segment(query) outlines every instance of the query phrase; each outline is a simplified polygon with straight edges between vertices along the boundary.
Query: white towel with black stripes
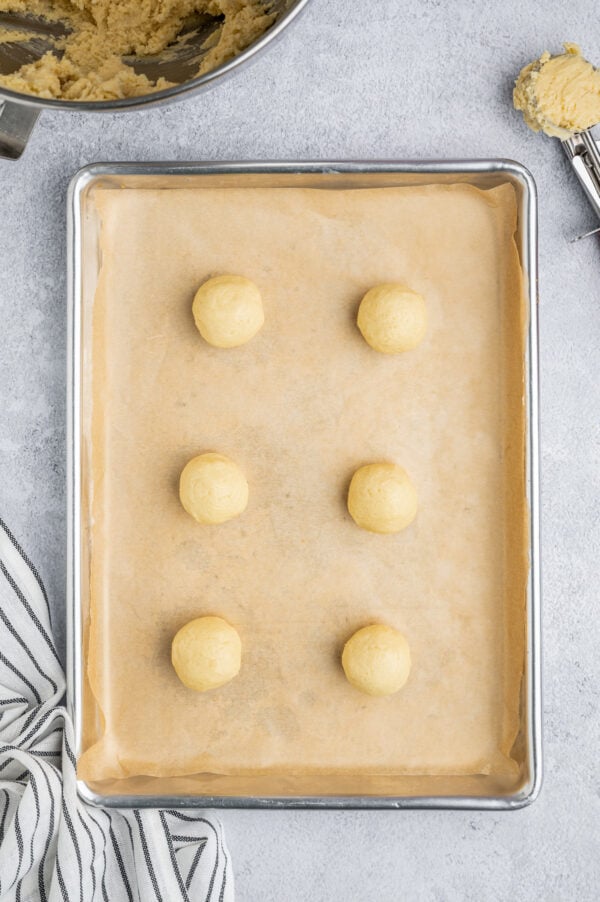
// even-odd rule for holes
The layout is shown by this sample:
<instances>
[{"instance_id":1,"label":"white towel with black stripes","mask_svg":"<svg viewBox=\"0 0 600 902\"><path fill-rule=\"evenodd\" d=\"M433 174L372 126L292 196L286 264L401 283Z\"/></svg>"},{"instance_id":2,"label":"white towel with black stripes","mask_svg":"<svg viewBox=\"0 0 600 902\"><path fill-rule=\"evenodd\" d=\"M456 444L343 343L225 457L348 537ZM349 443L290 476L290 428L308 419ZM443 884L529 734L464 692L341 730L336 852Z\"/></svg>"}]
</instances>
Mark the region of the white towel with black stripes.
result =
<instances>
[{"instance_id":1,"label":"white towel with black stripes","mask_svg":"<svg viewBox=\"0 0 600 902\"><path fill-rule=\"evenodd\" d=\"M38 900L69 902L133 902L179 902L185 900L208 902L232 902L234 895L231 865L220 822L197 811L107 810L88 806L77 796L72 724L61 702L66 684L52 636L48 601L39 575L7 528L0 522L0 901L31 902Z\"/></svg>"}]
</instances>

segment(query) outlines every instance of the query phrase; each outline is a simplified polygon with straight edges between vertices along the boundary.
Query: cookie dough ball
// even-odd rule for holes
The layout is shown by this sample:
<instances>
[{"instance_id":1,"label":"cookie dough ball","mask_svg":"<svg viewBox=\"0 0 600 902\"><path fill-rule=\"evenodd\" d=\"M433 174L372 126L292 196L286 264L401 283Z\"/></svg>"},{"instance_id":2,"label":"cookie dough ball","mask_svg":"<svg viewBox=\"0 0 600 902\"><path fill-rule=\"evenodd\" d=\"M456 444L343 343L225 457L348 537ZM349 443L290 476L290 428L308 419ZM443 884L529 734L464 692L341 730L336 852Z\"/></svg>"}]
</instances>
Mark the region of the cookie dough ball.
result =
<instances>
[{"instance_id":1,"label":"cookie dough ball","mask_svg":"<svg viewBox=\"0 0 600 902\"><path fill-rule=\"evenodd\" d=\"M215 616L205 616L190 621L178 631L172 642L171 657L173 666L181 682L187 687L200 692L217 688L229 682L239 673L241 662L241 640L236 630L222 618Z\"/></svg>"},{"instance_id":2,"label":"cookie dough ball","mask_svg":"<svg viewBox=\"0 0 600 902\"><path fill-rule=\"evenodd\" d=\"M359 468L354 474L350 484L347 503L349 512L358 526L369 531L382 534L388 534L400 532L410 524L416 516L418 504L417 492L409 476L403 468L393 463L374 463Z\"/></svg>"},{"instance_id":3,"label":"cookie dough ball","mask_svg":"<svg viewBox=\"0 0 600 902\"><path fill-rule=\"evenodd\" d=\"M193 314L196 326L204 339L211 345L221 348L233 348L244 344L254 337L264 323L264 314L261 296L258 288L251 280L237 275L220 275L208 280L198 289L193 302Z\"/></svg>"},{"instance_id":4,"label":"cookie dough ball","mask_svg":"<svg viewBox=\"0 0 600 902\"><path fill-rule=\"evenodd\" d=\"M244 475L236 463L226 456L215 453L205 453L194 458L187 463L180 476L179 492L181 502L185 510L198 522L204 524L220 524L240 515L246 508L248 501L248 484Z\"/></svg>"},{"instance_id":5,"label":"cookie dough ball","mask_svg":"<svg viewBox=\"0 0 600 902\"><path fill-rule=\"evenodd\" d=\"M347 642L342 653L342 665L347 679L354 687L371 696L385 696L393 694L402 688L408 679L411 665L410 649L406 639L400 632L388 626L377 624L365 627L357 631Z\"/></svg>"},{"instance_id":6,"label":"cookie dough ball","mask_svg":"<svg viewBox=\"0 0 600 902\"><path fill-rule=\"evenodd\" d=\"M362 299L358 312L357 325L366 341L373 349L386 354L395 354L413 349L421 342L427 330L427 312L425 302L421 295L398 283L385 283L370 289Z\"/></svg>"}]
</instances>

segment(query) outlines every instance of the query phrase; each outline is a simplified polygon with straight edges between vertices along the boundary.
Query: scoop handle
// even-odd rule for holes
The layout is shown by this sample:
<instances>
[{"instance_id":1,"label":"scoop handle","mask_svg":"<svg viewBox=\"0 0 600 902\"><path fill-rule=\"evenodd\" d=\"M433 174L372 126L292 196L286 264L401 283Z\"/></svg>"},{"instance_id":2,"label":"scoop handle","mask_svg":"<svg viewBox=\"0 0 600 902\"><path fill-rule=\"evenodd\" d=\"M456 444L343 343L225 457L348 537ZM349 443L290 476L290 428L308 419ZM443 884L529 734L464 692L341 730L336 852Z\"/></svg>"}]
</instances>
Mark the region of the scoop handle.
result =
<instances>
[{"instance_id":1,"label":"scoop handle","mask_svg":"<svg viewBox=\"0 0 600 902\"><path fill-rule=\"evenodd\" d=\"M591 130L575 134L561 143L571 163L573 168L596 215L600 218L600 150Z\"/></svg>"},{"instance_id":2,"label":"scoop handle","mask_svg":"<svg viewBox=\"0 0 600 902\"><path fill-rule=\"evenodd\" d=\"M0 99L0 159L18 160L22 155L40 112L32 107L6 100L3 103Z\"/></svg>"}]
</instances>

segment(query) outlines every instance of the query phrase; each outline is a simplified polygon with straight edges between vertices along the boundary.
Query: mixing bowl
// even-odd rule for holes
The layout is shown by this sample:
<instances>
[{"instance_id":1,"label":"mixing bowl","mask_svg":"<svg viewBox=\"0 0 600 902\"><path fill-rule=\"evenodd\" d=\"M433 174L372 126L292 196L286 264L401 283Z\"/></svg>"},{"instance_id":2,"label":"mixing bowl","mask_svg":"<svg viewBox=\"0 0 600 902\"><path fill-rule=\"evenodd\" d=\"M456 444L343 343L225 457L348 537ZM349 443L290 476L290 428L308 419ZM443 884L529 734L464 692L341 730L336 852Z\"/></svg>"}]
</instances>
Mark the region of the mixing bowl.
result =
<instances>
[{"instance_id":1,"label":"mixing bowl","mask_svg":"<svg viewBox=\"0 0 600 902\"><path fill-rule=\"evenodd\" d=\"M268 8L277 18L262 36L231 60L208 72L195 76L205 51L202 46L215 24L207 21L205 28L196 28L194 40L184 43L181 51L174 54L171 47L159 58L131 60L132 67L154 79L163 76L174 85L166 89L138 96L108 101L74 101L40 98L0 88L0 157L15 160L21 156L38 116L43 108L91 112L106 112L125 111L153 105L165 104L205 89L226 77L265 49L298 15L309 0L274 0ZM31 62L40 57L49 49L48 38L61 33L62 26L55 23L45 23L10 13L0 13L0 26L30 31L34 30L37 37L25 44L0 42L0 74L7 74L17 70L24 62Z\"/></svg>"}]
</instances>

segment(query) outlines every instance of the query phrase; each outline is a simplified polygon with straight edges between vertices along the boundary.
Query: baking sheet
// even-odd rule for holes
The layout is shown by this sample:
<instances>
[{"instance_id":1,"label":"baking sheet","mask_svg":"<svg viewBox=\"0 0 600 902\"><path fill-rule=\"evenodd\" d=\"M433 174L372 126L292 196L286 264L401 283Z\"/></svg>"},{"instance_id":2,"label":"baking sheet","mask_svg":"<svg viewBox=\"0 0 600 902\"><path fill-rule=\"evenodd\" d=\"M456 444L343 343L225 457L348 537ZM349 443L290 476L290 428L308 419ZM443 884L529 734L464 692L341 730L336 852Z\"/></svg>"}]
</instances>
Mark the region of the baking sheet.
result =
<instances>
[{"instance_id":1,"label":"baking sheet","mask_svg":"<svg viewBox=\"0 0 600 902\"><path fill-rule=\"evenodd\" d=\"M101 220L102 269L92 317L84 325L85 362L91 378L84 390L90 525L91 599L88 702L97 699L101 717L87 717L80 777L94 780L142 774L257 775L275 793L284 778L304 776L315 785L325 777L412 775L489 775L516 781L524 750L516 751L525 645L526 555L523 382L523 297L515 237L515 190L508 184L485 193L467 185L341 191L306 189L95 190L93 198ZM206 347L195 332L189 306L196 286L219 270L241 272L255 279L263 291L268 322L258 338L241 350L222 352ZM237 625L245 647L241 676L222 691L198 696L181 687L169 666L169 639L187 619L216 612ZM421 501L416 523L397 537L372 536L356 528L345 511L344 494L354 467L373 459L397 459L415 478ZM403 280L427 296L431 331L420 349L398 358L381 357L367 348L353 324L357 305L366 288L384 280ZM180 508L175 484L186 459L204 450L223 450L244 465L252 497L245 516L217 530L196 525ZM408 635L414 667L405 691L390 699L366 699L346 684L337 660L344 641L357 627L376 620L392 623Z\"/></svg>"}]
</instances>

